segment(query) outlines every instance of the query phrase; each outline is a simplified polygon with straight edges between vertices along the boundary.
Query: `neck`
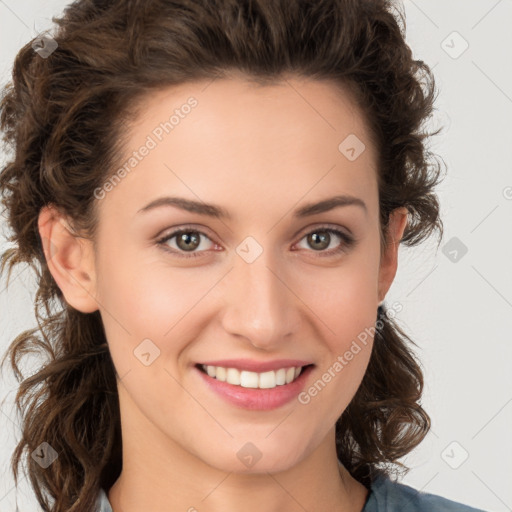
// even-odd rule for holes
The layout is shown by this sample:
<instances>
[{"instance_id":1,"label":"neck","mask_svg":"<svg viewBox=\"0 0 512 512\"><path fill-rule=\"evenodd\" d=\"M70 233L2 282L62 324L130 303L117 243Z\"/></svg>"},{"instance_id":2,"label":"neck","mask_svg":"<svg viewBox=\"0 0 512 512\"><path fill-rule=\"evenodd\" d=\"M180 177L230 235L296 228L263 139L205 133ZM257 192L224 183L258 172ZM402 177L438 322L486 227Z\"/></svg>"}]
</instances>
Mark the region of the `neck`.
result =
<instances>
[{"instance_id":1,"label":"neck","mask_svg":"<svg viewBox=\"0 0 512 512\"><path fill-rule=\"evenodd\" d=\"M211 512L234 512L240 510L247 512L309 511L334 510L341 512L362 512L369 491L351 476L338 460L336 450L334 426L330 429L316 447L298 446L297 452L275 459L280 461L280 471L272 471L272 465L262 459L247 471L232 469L241 467L239 463L223 470L221 459L218 467L211 461L216 459L210 455L209 462L205 461L199 452L191 452L166 434L134 407L125 412L122 424L123 467L120 476L107 494L114 512L137 512L144 509L155 512L207 510ZM222 452L222 448L216 446L211 449ZM282 470L285 459L290 462Z\"/></svg>"},{"instance_id":2,"label":"neck","mask_svg":"<svg viewBox=\"0 0 512 512\"><path fill-rule=\"evenodd\" d=\"M336 457L325 456L323 447L290 469L281 472L243 473L226 472L203 463L190 455L178 458L173 456L166 460L162 453L154 457L144 455L137 450L130 453L130 446L123 447L123 469L118 479L107 494L114 512L134 512L142 510L165 512L172 510L190 511L205 510L213 512L234 512L240 510L252 512L304 511L336 510L342 512L362 512L369 490L352 477L348 471L339 463Z\"/></svg>"}]
</instances>

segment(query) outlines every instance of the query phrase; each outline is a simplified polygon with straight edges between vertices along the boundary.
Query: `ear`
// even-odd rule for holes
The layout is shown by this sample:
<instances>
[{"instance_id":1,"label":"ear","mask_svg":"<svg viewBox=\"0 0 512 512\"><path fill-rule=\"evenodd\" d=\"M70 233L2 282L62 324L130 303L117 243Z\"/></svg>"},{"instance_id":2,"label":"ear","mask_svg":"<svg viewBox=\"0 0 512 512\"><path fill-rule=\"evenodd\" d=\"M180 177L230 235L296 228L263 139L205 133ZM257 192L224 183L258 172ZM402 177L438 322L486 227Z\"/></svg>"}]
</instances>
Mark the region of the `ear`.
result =
<instances>
[{"instance_id":1,"label":"ear","mask_svg":"<svg viewBox=\"0 0 512 512\"><path fill-rule=\"evenodd\" d=\"M407 223L408 211L405 207L395 208L390 214L389 219L388 231L386 238L386 244L382 251L380 263L378 289L378 297L379 303L383 301L394 279L398 264L398 252L400 241L402 237Z\"/></svg>"},{"instance_id":2,"label":"ear","mask_svg":"<svg viewBox=\"0 0 512 512\"><path fill-rule=\"evenodd\" d=\"M96 279L93 247L91 241L76 234L71 227L67 220L52 204L41 209L38 220L38 227L48 268L61 291L67 303L76 309L84 313L90 313L98 310L98 303L95 298L96 286Z\"/></svg>"}]
</instances>

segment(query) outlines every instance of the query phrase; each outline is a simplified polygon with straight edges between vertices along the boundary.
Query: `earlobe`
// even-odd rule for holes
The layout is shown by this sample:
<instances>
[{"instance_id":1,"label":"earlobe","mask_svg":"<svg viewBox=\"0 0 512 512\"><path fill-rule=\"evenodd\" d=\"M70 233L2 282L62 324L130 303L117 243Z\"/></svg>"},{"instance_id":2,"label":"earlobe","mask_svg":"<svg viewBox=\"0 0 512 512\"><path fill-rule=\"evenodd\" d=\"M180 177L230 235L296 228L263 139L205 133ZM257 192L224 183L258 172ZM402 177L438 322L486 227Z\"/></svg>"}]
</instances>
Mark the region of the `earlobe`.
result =
<instances>
[{"instance_id":1,"label":"earlobe","mask_svg":"<svg viewBox=\"0 0 512 512\"><path fill-rule=\"evenodd\" d=\"M381 303L384 299L395 277L398 265L398 251L407 223L408 215L408 211L404 206L396 209L390 213L386 244L386 246L383 250L380 263L378 289L378 302Z\"/></svg>"},{"instance_id":2,"label":"earlobe","mask_svg":"<svg viewBox=\"0 0 512 512\"><path fill-rule=\"evenodd\" d=\"M67 303L81 312L90 313L98 310L98 303L96 299L96 277L94 265L94 257L92 244L90 240L80 237L75 233L65 217L53 206L46 206L41 209L38 221L38 227L47 264L50 271L55 281L62 292Z\"/></svg>"}]
</instances>

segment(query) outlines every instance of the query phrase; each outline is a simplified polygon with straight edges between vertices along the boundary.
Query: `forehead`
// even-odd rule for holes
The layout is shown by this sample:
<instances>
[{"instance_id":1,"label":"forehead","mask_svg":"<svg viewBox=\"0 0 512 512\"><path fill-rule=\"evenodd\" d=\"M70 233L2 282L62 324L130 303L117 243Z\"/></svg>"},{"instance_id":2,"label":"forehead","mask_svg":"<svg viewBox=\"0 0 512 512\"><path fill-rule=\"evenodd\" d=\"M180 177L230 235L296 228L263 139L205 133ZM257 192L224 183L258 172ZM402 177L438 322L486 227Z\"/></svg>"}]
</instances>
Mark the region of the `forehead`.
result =
<instances>
[{"instance_id":1,"label":"forehead","mask_svg":"<svg viewBox=\"0 0 512 512\"><path fill-rule=\"evenodd\" d=\"M215 122L215 132L221 136L224 130L232 132L243 126L244 131L240 136L248 135L252 129L258 132L279 133L325 131L338 132L338 137L345 131L351 129L363 138L369 136L363 117L349 88L328 80L316 80L304 78L290 77L265 85L239 77L238 78L206 80L181 84L144 95L139 101L139 114L149 120L169 119L173 112L179 113L180 109L190 110L185 106L192 97L198 104L192 110L191 115L185 114L197 128L211 129L210 122ZM138 117L136 126L140 126L145 119Z\"/></svg>"},{"instance_id":2,"label":"forehead","mask_svg":"<svg viewBox=\"0 0 512 512\"><path fill-rule=\"evenodd\" d=\"M363 117L349 93L330 82L292 78L268 85L256 84L240 78L190 82L147 94L137 105L137 117L127 129L125 159L118 164L126 169L122 180L109 195L109 201L124 201L130 193L136 207L165 191L180 192L189 197L217 203L238 199L245 209L258 208L274 198L294 204L307 193L307 202L336 188L338 192L362 195L375 189L375 153ZM145 146L150 148L143 157L133 155Z\"/></svg>"},{"instance_id":3,"label":"forehead","mask_svg":"<svg viewBox=\"0 0 512 512\"><path fill-rule=\"evenodd\" d=\"M177 142L181 134L192 142L211 143L219 147L229 145L230 140L243 140L248 150L265 142L267 146L273 141L276 146L295 137L303 142L309 142L307 149L314 147L339 150L337 143L349 135L356 135L368 146L373 146L369 139L371 134L349 88L328 80L315 80L308 78L288 77L266 85L235 75L235 78L207 80L186 83L155 91L145 95L138 101L138 115L134 123L128 126L127 134L132 146L143 136L150 134L160 142L172 144L172 138ZM281 153L288 150L300 151L300 147L281 147Z\"/></svg>"}]
</instances>

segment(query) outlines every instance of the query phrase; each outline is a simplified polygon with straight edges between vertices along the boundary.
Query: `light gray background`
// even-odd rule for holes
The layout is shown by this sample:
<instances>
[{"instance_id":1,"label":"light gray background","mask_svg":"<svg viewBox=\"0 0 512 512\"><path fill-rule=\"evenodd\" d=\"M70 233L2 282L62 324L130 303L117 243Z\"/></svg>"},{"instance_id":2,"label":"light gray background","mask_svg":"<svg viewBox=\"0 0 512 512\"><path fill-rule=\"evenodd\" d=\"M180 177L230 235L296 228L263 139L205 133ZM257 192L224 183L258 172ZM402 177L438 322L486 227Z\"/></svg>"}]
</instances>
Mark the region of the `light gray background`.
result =
<instances>
[{"instance_id":1,"label":"light gray background","mask_svg":"<svg viewBox=\"0 0 512 512\"><path fill-rule=\"evenodd\" d=\"M433 139L431 149L444 158L449 174L439 189L446 232L439 251L435 251L434 240L413 249L401 248L398 274L387 298L389 305L396 299L404 308L397 318L420 347L417 352L424 365L426 382L423 404L431 416L434 428L423 443L403 461L413 468L402 481L414 487L493 512L512 511L512 380L510 368L512 351L512 55L512 0L404 0L407 19L407 38L416 56L432 66L440 91L434 125L446 125L444 134ZM51 16L60 13L68 1L0 0L0 80L3 85L9 78L14 55L21 46L51 24ZM6 293L5 278L0 282L0 349L3 353L16 334L35 325L33 314L34 287L28 270L19 269ZM8 467L17 432L17 418L11 406L16 388L15 380L8 375L1 380L0 399L7 398L0 415L0 512L15 510L14 482ZM18 493L18 503L23 511L39 511L26 480L22 478ZM468 248L466 255L444 254L442 248L454 237Z\"/></svg>"}]
</instances>

